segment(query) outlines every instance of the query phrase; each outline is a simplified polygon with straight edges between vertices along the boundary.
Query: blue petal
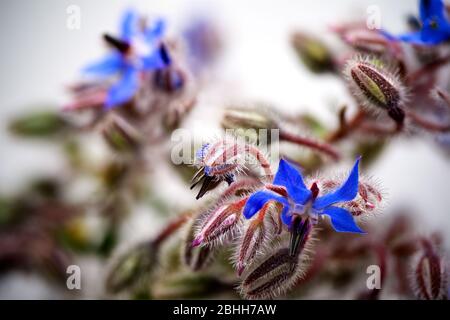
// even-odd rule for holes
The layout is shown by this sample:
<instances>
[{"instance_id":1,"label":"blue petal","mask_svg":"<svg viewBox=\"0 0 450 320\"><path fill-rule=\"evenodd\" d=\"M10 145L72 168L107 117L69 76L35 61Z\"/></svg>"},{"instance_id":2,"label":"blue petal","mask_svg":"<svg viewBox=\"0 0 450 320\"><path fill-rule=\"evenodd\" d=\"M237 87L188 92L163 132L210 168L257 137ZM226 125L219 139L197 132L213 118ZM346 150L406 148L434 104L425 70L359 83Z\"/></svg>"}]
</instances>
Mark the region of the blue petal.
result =
<instances>
[{"instance_id":1,"label":"blue petal","mask_svg":"<svg viewBox=\"0 0 450 320\"><path fill-rule=\"evenodd\" d=\"M122 104L128 101L132 98L136 91L138 86L138 74L137 70L130 66L125 69L119 82L112 86L108 92L107 98L105 104L106 107L109 108Z\"/></svg>"},{"instance_id":2,"label":"blue petal","mask_svg":"<svg viewBox=\"0 0 450 320\"><path fill-rule=\"evenodd\" d=\"M331 206L325 209L323 213L329 216L332 225L335 231L341 232L364 233L363 229L362 231L355 222L353 217L350 212L343 208Z\"/></svg>"},{"instance_id":3,"label":"blue petal","mask_svg":"<svg viewBox=\"0 0 450 320\"><path fill-rule=\"evenodd\" d=\"M82 70L83 72L93 74L100 76L110 76L120 71L120 69L123 65L122 56L118 53L114 53L109 55L102 60L90 65L89 65Z\"/></svg>"},{"instance_id":4,"label":"blue petal","mask_svg":"<svg viewBox=\"0 0 450 320\"><path fill-rule=\"evenodd\" d=\"M243 214L246 219L250 219L252 217L269 201L273 200L278 202L284 205L283 209L283 213L289 209L289 205L287 201L284 197L278 195L273 192L263 190L265 191L259 191L252 194L247 201L243 211Z\"/></svg>"},{"instance_id":5,"label":"blue petal","mask_svg":"<svg viewBox=\"0 0 450 320\"><path fill-rule=\"evenodd\" d=\"M421 0L419 5L420 17L421 21L424 22L431 18L436 18L440 20L445 20L445 8L442 0Z\"/></svg>"},{"instance_id":6,"label":"blue petal","mask_svg":"<svg viewBox=\"0 0 450 320\"><path fill-rule=\"evenodd\" d=\"M145 30L145 36L146 40L150 43L152 43L160 39L163 35L166 29L166 24L165 20L160 18L161 19L157 19L152 27Z\"/></svg>"},{"instance_id":7,"label":"blue petal","mask_svg":"<svg viewBox=\"0 0 450 320\"><path fill-rule=\"evenodd\" d=\"M284 207L282 212L281 215L281 219L283 223L289 227L291 226L292 222L293 215L291 211L288 207Z\"/></svg>"},{"instance_id":8,"label":"blue petal","mask_svg":"<svg viewBox=\"0 0 450 320\"><path fill-rule=\"evenodd\" d=\"M130 40L137 32L138 23L139 17L137 13L134 10L128 9L123 16L120 29L121 35L122 40Z\"/></svg>"},{"instance_id":9,"label":"blue petal","mask_svg":"<svg viewBox=\"0 0 450 320\"><path fill-rule=\"evenodd\" d=\"M287 190L289 195L295 202L299 204L303 204L309 199L311 195L311 191L304 185L303 179L299 171L285 160L281 158L277 172L273 181L273 184L278 185L285 186Z\"/></svg>"},{"instance_id":10,"label":"blue petal","mask_svg":"<svg viewBox=\"0 0 450 320\"><path fill-rule=\"evenodd\" d=\"M164 56L165 52L165 50L163 53L163 47L159 48L161 49L155 50L150 54L149 55L142 58L142 66L144 70L151 70L160 69L168 65L166 57Z\"/></svg>"},{"instance_id":11,"label":"blue petal","mask_svg":"<svg viewBox=\"0 0 450 320\"><path fill-rule=\"evenodd\" d=\"M358 186L359 174L358 169L360 160L360 156L356 161L346 181L336 190L316 199L313 205L314 209L320 210L329 206L335 203L349 201L355 198L358 192Z\"/></svg>"}]
</instances>

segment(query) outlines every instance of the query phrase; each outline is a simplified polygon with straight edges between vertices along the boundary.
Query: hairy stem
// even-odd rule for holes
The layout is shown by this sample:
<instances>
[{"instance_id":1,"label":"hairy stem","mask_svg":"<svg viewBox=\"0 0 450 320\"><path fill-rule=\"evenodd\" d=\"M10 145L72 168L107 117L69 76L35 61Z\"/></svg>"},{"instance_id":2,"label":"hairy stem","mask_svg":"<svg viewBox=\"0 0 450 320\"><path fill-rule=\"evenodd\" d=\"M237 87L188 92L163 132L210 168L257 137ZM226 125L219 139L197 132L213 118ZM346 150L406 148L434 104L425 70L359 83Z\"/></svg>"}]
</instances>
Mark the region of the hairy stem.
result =
<instances>
[{"instance_id":1,"label":"hairy stem","mask_svg":"<svg viewBox=\"0 0 450 320\"><path fill-rule=\"evenodd\" d=\"M335 160L339 160L340 156L338 152L330 145L325 143L315 141L311 139L292 134L281 130L279 136L281 141L287 141L299 145L305 146L319 152L324 153L331 157Z\"/></svg>"}]
</instances>

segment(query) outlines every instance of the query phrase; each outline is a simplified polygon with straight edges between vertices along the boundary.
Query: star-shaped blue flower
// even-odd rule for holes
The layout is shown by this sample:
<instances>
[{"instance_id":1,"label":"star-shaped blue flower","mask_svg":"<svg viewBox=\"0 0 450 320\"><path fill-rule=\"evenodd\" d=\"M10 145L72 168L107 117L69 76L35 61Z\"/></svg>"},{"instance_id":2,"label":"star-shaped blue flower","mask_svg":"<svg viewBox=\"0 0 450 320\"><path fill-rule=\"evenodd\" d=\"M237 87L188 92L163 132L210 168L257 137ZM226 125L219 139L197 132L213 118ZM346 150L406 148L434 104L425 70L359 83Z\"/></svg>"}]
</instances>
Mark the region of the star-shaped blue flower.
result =
<instances>
[{"instance_id":1,"label":"star-shaped blue flower","mask_svg":"<svg viewBox=\"0 0 450 320\"><path fill-rule=\"evenodd\" d=\"M112 85L108 91L105 103L106 108L114 107L129 101L134 95L139 85L139 76L141 71L160 69L170 64L170 58L164 46L160 45L160 40L165 30L165 22L161 19L156 20L152 26L144 28L140 26L140 17L134 10L128 10L123 16L120 28L120 38L117 39L107 36L117 43L120 49L106 56L104 59L85 68L83 72L105 78L118 75L119 79L116 83Z\"/></svg>"},{"instance_id":2,"label":"star-shaped blue flower","mask_svg":"<svg viewBox=\"0 0 450 320\"><path fill-rule=\"evenodd\" d=\"M386 32L382 32L388 39L397 40L420 45L437 45L450 40L450 24L446 15L446 11L445 6L442 0L420 0L420 18L422 27L419 31L403 34L398 36L394 36Z\"/></svg>"},{"instance_id":3,"label":"star-shaped blue flower","mask_svg":"<svg viewBox=\"0 0 450 320\"><path fill-rule=\"evenodd\" d=\"M283 205L281 216L283 223L290 227L295 215L309 215L315 218L325 215L329 216L334 229L339 232L365 233L357 225L349 211L341 207L333 205L343 203L353 200L357 195L358 191L358 181L359 177L358 170L360 159L359 157L355 163L351 172L346 180L339 188L320 197L317 197L318 190L313 190L317 187L316 185L310 190L305 185L301 173L284 159L280 160L279 167L272 185L285 188L287 196L268 189L261 190L254 193L249 197L243 212L244 216L249 219L255 215L268 201L276 201Z\"/></svg>"}]
</instances>

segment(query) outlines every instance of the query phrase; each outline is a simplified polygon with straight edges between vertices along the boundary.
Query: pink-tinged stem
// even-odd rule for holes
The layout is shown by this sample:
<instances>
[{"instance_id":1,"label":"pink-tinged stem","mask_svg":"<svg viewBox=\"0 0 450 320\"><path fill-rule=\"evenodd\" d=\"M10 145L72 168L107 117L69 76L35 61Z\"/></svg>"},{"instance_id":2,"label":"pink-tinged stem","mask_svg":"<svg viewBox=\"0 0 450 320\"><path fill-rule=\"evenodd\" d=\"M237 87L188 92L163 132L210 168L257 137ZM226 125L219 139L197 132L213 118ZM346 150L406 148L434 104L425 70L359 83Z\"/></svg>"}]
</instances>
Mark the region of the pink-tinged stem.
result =
<instances>
[{"instance_id":1,"label":"pink-tinged stem","mask_svg":"<svg viewBox=\"0 0 450 320\"><path fill-rule=\"evenodd\" d=\"M181 228L189 219L192 215L192 213L191 212L187 212L178 217L169 223L156 237L152 242L152 245L157 247L168 238Z\"/></svg>"},{"instance_id":2,"label":"pink-tinged stem","mask_svg":"<svg viewBox=\"0 0 450 320\"><path fill-rule=\"evenodd\" d=\"M407 83L412 84L422 77L423 76L432 72L433 72L439 68L450 62L450 55L436 60L425 65L416 71L408 75L406 81Z\"/></svg>"},{"instance_id":3,"label":"pink-tinged stem","mask_svg":"<svg viewBox=\"0 0 450 320\"><path fill-rule=\"evenodd\" d=\"M324 153L331 157L335 160L339 160L340 156L339 154L332 146L325 143L315 141L307 138L292 134L282 131L281 130L279 136L281 141L287 141L299 145L305 146L319 152Z\"/></svg>"},{"instance_id":4,"label":"pink-tinged stem","mask_svg":"<svg viewBox=\"0 0 450 320\"><path fill-rule=\"evenodd\" d=\"M420 126L429 131L438 132L445 132L450 131L450 124L448 123L445 124L436 122L426 119L422 117L416 113L410 110L406 110L406 115L415 123Z\"/></svg>"},{"instance_id":5,"label":"pink-tinged stem","mask_svg":"<svg viewBox=\"0 0 450 320\"><path fill-rule=\"evenodd\" d=\"M346 109L345 107L340 110L339 116L339 120L340 124L338 129L330 134L326 140L329 143L333 143L339 141L344 138L358 128L366 116L365 112L360 108L358 112L347 122L345 115L346 115Z\"/></svg>"}]
</instances>

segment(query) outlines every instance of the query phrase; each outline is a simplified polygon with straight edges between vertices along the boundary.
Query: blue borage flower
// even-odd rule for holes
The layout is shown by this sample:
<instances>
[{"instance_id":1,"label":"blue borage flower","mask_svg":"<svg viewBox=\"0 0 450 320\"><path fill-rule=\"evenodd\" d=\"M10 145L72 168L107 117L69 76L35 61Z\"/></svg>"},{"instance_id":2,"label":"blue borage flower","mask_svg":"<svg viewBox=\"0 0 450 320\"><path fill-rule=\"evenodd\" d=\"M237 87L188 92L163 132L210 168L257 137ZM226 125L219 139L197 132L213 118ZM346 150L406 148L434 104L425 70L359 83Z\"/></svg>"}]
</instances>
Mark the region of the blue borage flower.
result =
<instances>
[{"instance_id":1,"label":"blue borage flower","mask_svg":"<svg viewBox=\"0 0 450 320\"><path fill-rule=\"evenodd\" d=\"M88 66L83 71L86 73L95 75L101 77L110 77L115 75L119 75L119 79L108 91L105 103L106 108L111 108L127 102L133 97L139 86L139 76L140 72L164 68L171 63L170 58L167 51L160 41L165 31L165 23L163 19L158 19L149 27L141 27L142 22L140 17L134 10L128 10L123 16L120 28L120 39L105 34L105 39L114 46L117 50L98 62Z\"/></svg>"},{"instance_id":2,"label":"blue borage flower","mask_svg":"<svg viewBox=\"0 0 450 320\"><path fill-rule=\"evenodd\" d=\"M279 164L279 168L273 181L274 188L268 188L253 193L249 198L243 212L245 218L250 219L269 201L274 201L283 205L281 216L282 222L290 228L296 216L306 217L310 217L312 221L316 221L320 216L325 215L329 216L334 229L339 232L365 233L357 225L349 211L341 207L333 206L336 204L347 202L352 200L357 196L358 190L358 181L359 177L358 170L360 159L358 157L346 181L337 189L322 196L318 197L319 190L315 182L309 190L305 185L301 173L285 160L281 159ZM284 191L276 192L277 188Z\"/></svg>"},{"instance_id":3,"label":"blue borage flower","mask_svg":"<svg viewBox=\"0 0 450 320\"><path fill-rule=\"evenodd\" d=\"M389 40L397 40L420 45L436 45L450 40L450 24L446 15L445 6L442 0L421 0L419 6L420 11L421 29L416 32L408 33L397 36L394 36L384 31L382 32Z\"/></svg>"}]
</instances>

